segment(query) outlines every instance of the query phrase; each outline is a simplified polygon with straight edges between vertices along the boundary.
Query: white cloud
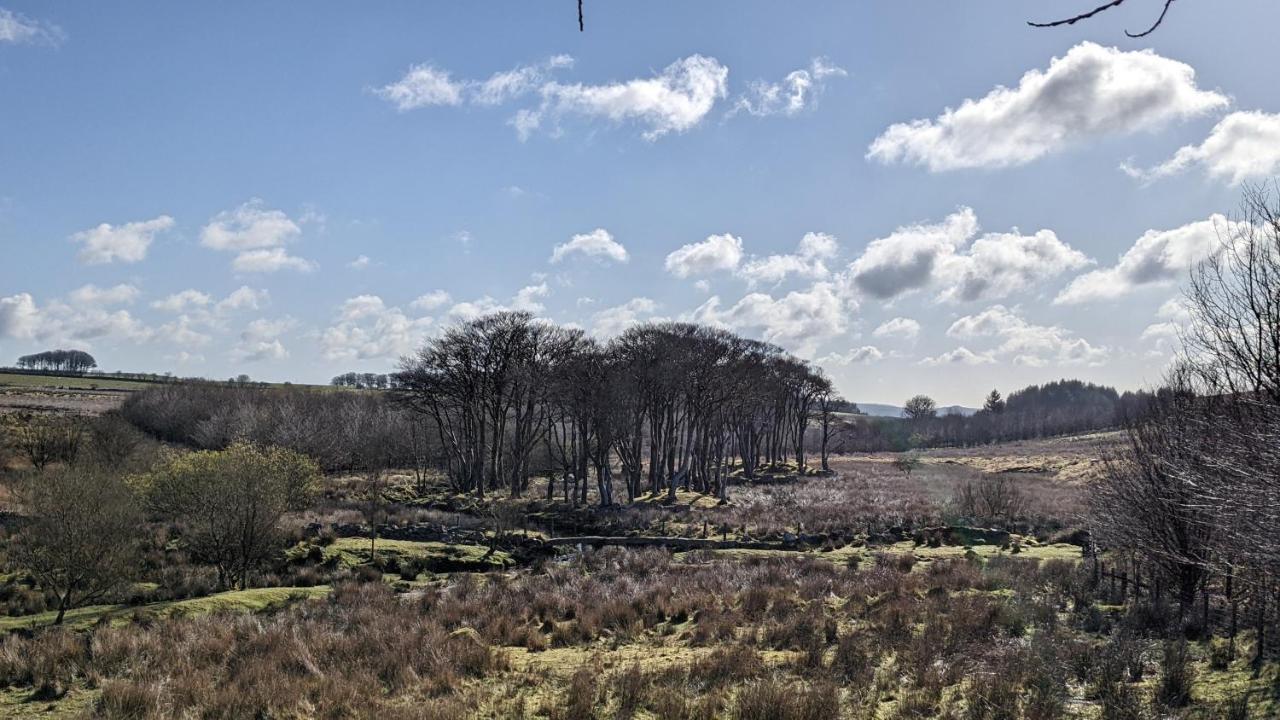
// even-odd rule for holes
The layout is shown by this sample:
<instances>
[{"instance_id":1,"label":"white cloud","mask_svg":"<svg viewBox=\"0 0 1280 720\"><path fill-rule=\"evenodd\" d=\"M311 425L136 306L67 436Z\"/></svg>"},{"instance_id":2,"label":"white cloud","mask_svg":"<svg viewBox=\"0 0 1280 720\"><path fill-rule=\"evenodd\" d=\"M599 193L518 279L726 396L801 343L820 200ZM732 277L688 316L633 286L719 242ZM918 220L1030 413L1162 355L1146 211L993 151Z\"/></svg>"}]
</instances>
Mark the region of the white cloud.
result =
<instances>
[{"instance_id":1,"label":"white cloud","mask_svg":"<svg viewBox=\"0 0 1280 720\"><path fill-rule=\"evenodd\" d=\"M913 340L918 337L921 329L920 323L913 319L904 317L895 317L879 325L872 334L877 337L899 338Z\"/></svg>"},{"instance_id":2,"label":"white cloud","mask_svg":"<svg viewBox=\"0 0 1280 720\"><path fill-rule=\"evenodd\" d=\"M240 362L256 362L270 360L281 360L289 357L289 353L280 336L296 327L296 321L288 317L278 319L259 318L251 321L241 333L239 342L232 350L230 354L233 359Z\"/></svg>"},{"instance_id":3,"label":"white cloud","mask_svg":"<svg viewBox=\"0 0 1280 720\"><path fill-rule=\"evenodd\" d=\"M199 330L200 320L184 314L180 316L174 321L160 326L157 331L157 336L177 346L187 348L194 348L208 346L214 338L209 334Z\"/></svg>"},{"instance_id":4,"label":"white cloud","mask_svg":"<svg viewBox=\"0 0 1280 720\"><path fill-rule=\"evenodd\" d=\"M828 278L829 272L824 261L835 256L838 251L838 246L835 238L825 233L809 232L801 240L795 254L781 255L772 255L762 258L753 258L740 268L739 273L751 286L758 284L777 284L792 275L814 279Z\"/></svg>"},{"instance_id":5,"label":"white cloud","mask_svg":"<svg viewBox=\"0 0 1280 720\"><path fill-rule=\"evenodd\" d=\"M187 289L150 303L153 308L174 313L179 313L191 308L202 308L207 306L213 301L209 294L193 289Z\"/></svg>"},{"instance_id":6,"label":"white cloud","mask_svg":"<svg viewBox=\"0 0 1280 720\"><path fill-rule=\"evenodd\" d=\"M328 360L379 359L394 358L411 352L421 345L434 321L429 317L412 318L398 308L386 306L379 296L363 295L347 299L341 307L336 321L322 332L320 342L323 354Z\"/></svg>"},{"instance_id":7,"label":"white cloud","mask_svg":"<svg viewBox=\"0 0 1280 720\"><path fill-rule=\"evenodd\" d=\"M88 284L73 291L69 294L69 298L72 303L79 305L97 305L104 306L133 303L141 293L136 286L128 284L119 284L115 286L106 288L100 288L92 284Z\"/></svg>"},{"instance_id":8,"label":"white cloud","mask_svg":"<svg viewBox=\"0 0 1280 720\"><path fill-rule=\"evenodd\" d=\"M285 268L307 273L316 267L313 262L289 254L283 247L301 236L301 226L280 210L266 209L262 201L254 198L233 210L219 213L201 231L201 244L212 249L237 252L231 267L237 272L275 272Z\"/></svg>"},{"instance_id":9,"label":"white cloud","mask_svg":"<svg viewBox=\"0 0 1280 720\"><path fill-rule=\"evenodd\" d=\"M94 228L76 233L70 237L72 241L83 245L78 255L80 262L87 264L105 264L114 262L135 263L145 259L148 250L156 235L173 227L175 223L172 217L163 215L151 220L127 223L120 226L103 223Z\"/></svg>"},{"instance_id":10,"label":"white cloud","mask_svg":"<svg viewBox=\"0 0 1280 720\"><path fill-rule=\"evenodd\" d=\"M958 364L969 365L989 364L995 362L991 353L975 353L966 347L962 346L934 357L926 357L917 363L923 366L938 366Z\"/></svg>"},{"instance_id":11,"label":"white cloud","mask_svg":"<svg viewBox=\"0 0 1280 720\"><path fill-rule=\"evenodd\" d=\"M309 272L315 269L315 263L300 257L291 255L283 248L264 249L243 251L236 256L232 263L232 267L236 272L255 273L271 273L285 269L289 269L301 272Z\"/></svg>"},{"instance_id":12,"label":"white cloud","mask_svg":"<svg viewBox=\"0 0 1280 720\"><path fill-rule=\"evenodd\" d=\"M420 296L411 303L410 307L416 310L431 311L443 306L449 302L451 298L449 293L443 290L436 290Z\"/></svg>"},{"instance_id":13,"label":"white cloud","mask_svg":"<svg viewBox=\"0 0 1280 720\"><path fill-rule=\"evenodd\" d=\"M652 315L657 311L657 304L652 300L646 297L636 297L621 305L604 309L595 313L592 318L592 328L595 335L605 338L619 335L631 326L653 319Z\"/></svg>"},{"instance_id":14,"label":"white cloud","mask_svg":"<svg viewBox=\"0 0 1280 720\"><path fill-rule=\"evenodd\" d=\"M831 365L844 366L856 364L867 364L881 359L885 356L877 347L868 345L852 349L846 353L832 353L820 358L816 362L820 365Z\"/></svg>"},{"instance_id":15,"label":"white cloud","mask_svg":"<svg viewBox=\"0 0 1280 720\"><path fill-rule=\"evenodd\" d=\"M598 228L588 233L576 234L567 242L556 245L550 259L550 263L559 263L566 257L575 253L603 260L611 260L618 263L626 263L629 258L628 253L624 246L617 242L609 232L602 228Z\"/></svg>"},{"instance_id":16,"label":"white cloud","mask_svg":"<svg viewBox=\"0 0 1280 720\"><path fill-rule=\"evenodd\" d=\"M719 271L731 271L737 268L743 257L742 239L726 234L712 235L702 242L687 244L672 252L665 258L665 270L679 278L708 274Z\"/></svg>"},{"instance_id":17,"label":"white cloud","mask_svg":"<svg viewBox=\"0 0 1280 720\"><path fill-rule=\"evenodd\" d=\"M254 198L233 210L219 213L202 229L201 242L204 246L217 250L239 251L283 246L301 234L301 227L280 210L266 209L262 200Z\"/></svg>"},{"instance_id":18,"label":"white cloud","mask_svg":"<svg viewBox=\"0 0 1280 720\"><path fill-rule=\"evenodd\" d=\"M886 300L901 294L931 286L940 287L938 300L953 302L999 299L1028 289L1063 272L1083 268L1091 262L1085 255L1064 243L1049 229L1025 237L1016 228L1010 233L989 233L978 236L979 226L974 211L966 206L937 224L920 224L899 228L886 237L873 240L861 256L849 267L849 275L855 287L867 295Z\"/></svg>"},{"instance_id":19,"label":"white cloud","mask_svg":"<svg viewBox=\"0 0 1280 720\"><path fill-rule=\"evenodd\" d=\"M962 350L976 358L1011 357L1015 363L1037 367L1049 364L1098 366L1105 362L1109 354L1107 347L1096 347L1062 327L1035 325L1022 318L1015 309L1009 309L1002 305L994 305L978 314L963 317L955 321L947 331L948 336L960 339L996 338L1000 344L990 352L975 355L962 347L953 353ZM937 364L938 358L934 358L931 364Z\"/></svg>"},{"instance_id":20,"label":"white cloud","mask_svg":"<svg viewBox=\"0 0 1280 720\"><path fill-rule=\"evenodd\" d=\"M946 332L949 337L965 339L1000 335L1025 326L1027 324L1015 312L1002 305L995 305L975 315L964 316L953 323Z\"/></svg>"},{"instance_id":21,"label":"white cloud","mask_svg":"<svg viewBox=\"0 0 1280 720\"><path fill-rule=\"evenodd\" d=\"M27 293L21 293L6 297L0 297L0 337L6 337L18 339L29 339L35 336L36 331L40 323L40 314L33 297Z\"/></svg>"},{"instance_id":22,"label":"white cloud","mask_svg":"<svg viewBox=\"0 0 1280 720\"><path fill-rule=\"evenodd\" d=\"M1092 271L1076 277L1054 300L1054 304L1075 304L1119 298L1144 285L1165 284L1179 279L1195 264L1209 255L1220 246L1220 234L1229 232L1228 220L1223 216L1216 213L1207 220L1192 223L1170 230L1149 230L1127 251L1121 256L1116 266Z\"/></svg>"},{"instance_id":23,"label":"white cloud","mask_svg":"<svg viewBox=\"0 0 1280 720\"><path fill-rule=\"evenodd\" d=\"M375 94L396 106L400 112L435 105L453 106L462 103L464 84L451 79L450 73L428 64L413 65L399 81L374 90Z\"/></svg>"},{"instance_id":24,"label":"white cloud","mask_svg":"<svg viewBox=\"0 0 1280 720\"><path fill-rule=\"evenodd\" d=\"M482 105L499 105L532 92L549 80L552 71L573 66L574 60L570 55L555 55L542 63L534 65L521 65L508 71L495 73L482 83L476 83L472 89L472 98L475 103Z\"/></svg>"},{"instance_id":25,"label":"white cloud","mask_svg":"<svg viewBox=\"0 0 1280 720\"><path fill-rule=\"evenodd\" d=\"M1250 179L1267 178L1280 172L1280 114L1270 114L1258 111L1230 113L1219 122L1200 145L1188 145L1181 148L1168 160L1150 169L1135 168L1128 164L1122 165L1122 169L1131 176L1148 182L1160 178L1181 173L1192 165L1200 165L1211 178L1227 180L1233 186Z\"/></svg>"},{"instance_id":26,"label":"white cloud","mask_svg":"<svg viewBox=\"0 0 1280 720\"><path fill-rule=\"evenodd\" d=\"M1015 232L987 234L976 240L965 254L952 257L941 268L952 283L941 294L941 299L955 301L970 301L1001 298L1032 287L1063 272L1081 269L1092 262L1088 257L1059 240L1053 231L1043 229L1030 236L1023 236Z\"/></svg>"},{"instance_id":27,"label":"white cloud","mask_svg":"<svg viewBox=\"0 0 1280 720\"><path fill-rule=\"evenodd\" d=\"M0 43L21 44L39 44L56 45L61 42L64 37L64 32L58 26L32 19L9 10L0 8Z\"/></svg>"},{"instance_id":28,"label":"white cloud","mask_svg":"<svg viewBox=\"0 0 1280 720\"><path fill-rule=\"evenodd\" d=\"M939 117L892 125L871 144L866 157L883 163L906 162L926 166L934 172L968 168L996 168L1021 165L1099 136L1124 134L1156 128L1174 119L1183 119L1226 107L1230 99L1218 92L1202 90L1196 85L1194 67L1162 56L1150 50L1123 51L1086 42L1074 46L1064 57L1051 59L1047 70L1034 69L1024 74L1016 88L998 87L979 100L967 99L957 109L947 108Z\"/></svg>"},{"instance_id":29,"label":"white cloud","mask_svg":"<svg viewBox=\"0 0 1280 720\"><path fill-rule=\"evenodd\" d=\"M265 290L258 290L245 286L241 286L216 305L216 310L221 313L246 309L257 310L269 300L269 292Z\"/></svg>"},{"instance_id":30,"label":"white cloud","mask_svg":"<svg viewBox=\"0 0 1280 720\"><path fill-rule=\"evenodd\" d=\"M372 262L370 258L364 255L360 255L355 259L348 263L347 267L356 270L362 270L368 267Z\"/></svg>"},{"instance_id":31,"label":"white cloud","mask_svg":"<svg viewBox=\"0 0 1280 720\"><path fill-rule=\"evenodd\" d=\"M682 133L698 125L711 111L718 100L726 96L728 69L713 58L693 55L670 64L655 77L601 85L567 84L549 82L541 87L542 105L536 110L525 110L512 121L523 139L542 125L543 119L548 116L579 115L590 118L602 118L617 123L633 121L645 127L643 137L651 141L672 132Z\"/></svg>"},{"instance_id":32,"label":"white cloud","mask_svg":"<svg viewBox=\"0 0 1280 720\"><path fill-rule=\"evenodd\" d=\"M546 308L539 299L549 295L549 286L544 282L537 285L526 286L517 292L512 302L512 309L538 314Z\"/></svg>"},{"instance_id":33,"label":"white cloud","mask_svg":"<svg viewBox=\"0 0 1280 720\"><path fill-rule=\"evenodd\" d=\"M849 268L853 284L863 292L873 297L887 299L908 291L924 287L932 282L939 257L954 255L978 230L977 218L973 210L966 207L948 216L942 223L930 225L921 224L901 227L886 237L873 240L862 254Z\"/></svg>"},{"instance_id":34,"label":"white cloud","mask_svg":"<svg viewBox=\"0 0 1280 720\"><path fill-rule=\"evenodd\" d=\"M785 115L789 117L797 115L815 103L824 90L827 78L848 76L845 70L831 64L824 58L814 58L808 69L799 69L791 72L780 82L775 83L759 80L750 83L747 92L739 97L729 115L744 111L755 116Z\"/></svg>"},{"instance_id":35,"label":"white cloud","mask_svg":"<svg viewBox=\"0 0 1280 720\"><path fill-rule=\"evenodd\" d=\"M508 308L489 296L485 296L473 301L464 301L454 304L448 311L449 316L454 319L464 321L472 320L482 316L507 310Z\"/></svg>"},{"instance_id":36,"label":"white cloud","mask_svg":"<svg viewBox=\"0 0 1280 720\"><path fill-rule=\"evenodd\" d=\"M739 329L758 329L763 339L783 346L801 355L811 355L821 343L842 334L847 330L849 312L835 286L828 282L817 282L808 290L790 292L779 299L763 293L749 293L728 309L721 310L719 296L712 296L691 315L696 321Z\"/></svg>"}]
</instances>

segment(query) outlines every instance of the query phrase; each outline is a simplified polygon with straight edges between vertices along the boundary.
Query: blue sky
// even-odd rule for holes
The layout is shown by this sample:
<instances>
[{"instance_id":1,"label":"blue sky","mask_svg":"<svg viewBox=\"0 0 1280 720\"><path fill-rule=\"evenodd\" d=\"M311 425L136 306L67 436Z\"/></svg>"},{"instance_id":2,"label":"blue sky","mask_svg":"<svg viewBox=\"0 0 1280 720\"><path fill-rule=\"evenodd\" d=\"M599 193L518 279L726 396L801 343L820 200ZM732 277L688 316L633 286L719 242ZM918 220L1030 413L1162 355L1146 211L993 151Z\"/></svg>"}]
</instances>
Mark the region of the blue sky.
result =
<instances>
[{"instance_id":1,"label":"blue sky","mask_svg":"<svg viewBox=\"0 0 1280 720\"><path fill-rule=\"evenodd\" d=\"M132 3L0 2L0 363L51 346L88 348L104 368L319 382L346 370L383 371L446 324L488 308L517 307L606 336L633 322L661 318L707 321L779 343L823 365L850 399L891 403L923 391L946 403L977 404L985 392L1070 376L1132 388L1157 382L1175 346L1177 281L1210 248L1243 183L1280 175L1280 103L1273 74L1280 6L1260 0L1179 3L1156 34L1132 41L1122 31L1149 23L1160 3L1137 1L1070 29L1032 30L1022 2L817 2L804 7L775 2L623 3L587 0L587 32L578 33L574 3Z\"/></svg>"}]
</instances>

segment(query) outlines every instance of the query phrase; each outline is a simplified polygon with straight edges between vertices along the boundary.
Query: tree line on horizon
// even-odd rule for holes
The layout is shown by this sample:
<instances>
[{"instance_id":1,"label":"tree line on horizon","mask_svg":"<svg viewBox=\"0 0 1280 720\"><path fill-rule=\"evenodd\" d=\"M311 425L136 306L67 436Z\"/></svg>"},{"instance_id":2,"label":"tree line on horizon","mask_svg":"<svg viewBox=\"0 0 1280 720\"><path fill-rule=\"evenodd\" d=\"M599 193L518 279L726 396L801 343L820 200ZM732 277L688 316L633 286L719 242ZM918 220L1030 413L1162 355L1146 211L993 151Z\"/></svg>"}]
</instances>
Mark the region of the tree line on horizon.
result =
<instances>
[{"instance_id":1,"label":"tree line on horizon","mask_svg":"<svg viewBox=\"0 0 1280 720\"><path fill-rule=\"evenodd\" d=\"M97 362L93 356L83 350L70 350L56 349L22 356L18 358L17 365L18 369L61 372L82 373L97 367Z\"/></svg>"}]
</instances>

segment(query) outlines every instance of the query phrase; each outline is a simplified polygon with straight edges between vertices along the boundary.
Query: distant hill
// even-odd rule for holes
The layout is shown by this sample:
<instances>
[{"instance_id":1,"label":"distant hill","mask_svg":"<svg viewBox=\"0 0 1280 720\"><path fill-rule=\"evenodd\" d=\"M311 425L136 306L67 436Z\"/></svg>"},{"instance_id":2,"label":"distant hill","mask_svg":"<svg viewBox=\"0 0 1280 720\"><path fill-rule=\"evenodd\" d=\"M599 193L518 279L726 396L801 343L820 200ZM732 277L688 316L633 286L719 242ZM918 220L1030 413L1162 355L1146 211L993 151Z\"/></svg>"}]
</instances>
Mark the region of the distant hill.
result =
<instances>
[{"instance_id":1,"label":"distant hill","mask_svg":"<svg viewBox=\"0 0 1280 720\"><path fill-rule=\"evenodd\" d=\"M860 410L868 416L883 417L903 417L903 410L901 406L873 403L856 403ZM952 414L959 414L965 416L970 416L977 412L977 409L956 405L942 406L937 409L937 414L941 416Z\"/></svg>"}]
</instances>

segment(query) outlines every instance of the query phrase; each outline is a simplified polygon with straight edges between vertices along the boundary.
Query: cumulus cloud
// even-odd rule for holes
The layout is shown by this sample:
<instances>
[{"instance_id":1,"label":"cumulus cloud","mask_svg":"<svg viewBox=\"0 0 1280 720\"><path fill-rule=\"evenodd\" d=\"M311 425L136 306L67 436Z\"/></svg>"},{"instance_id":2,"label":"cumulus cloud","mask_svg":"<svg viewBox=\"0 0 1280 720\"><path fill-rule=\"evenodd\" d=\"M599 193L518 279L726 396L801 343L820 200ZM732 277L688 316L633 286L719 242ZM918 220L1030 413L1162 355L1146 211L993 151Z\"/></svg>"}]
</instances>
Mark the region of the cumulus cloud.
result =
<instances>
[{"instance_id":1,"label":"cumulus cloud","mask_svg":"<svg viewBox=\"0 0 1280 720\"><path fill-rule=\"evenodd\" d=\"M539 284L527 286L518 291L511 302L512 309L538 314L546 308L539 299L548 296L550 291L547 283L543 282Z\"/></svg>"},{"instance_id":2,"label":"cumulus cloud","mask_svg":"<svg viewBox=\"0 0 1280 720\"><path fill-rule=\"evenodd\" d=\"M872 333L875 337L898 338L912 340L917 338L921 329L920 323L913 319L904 317L895 317L879 325Z\"/></svg>"},{"instance_id":3,"label":"cumulus cloud","mask_svg":"<svg viewBox=\"0 0 1280 720\"><path fill-rule=\"evenodd\" d=\"M971 353L963 347L952 352L986 358L993 360L997 357L1011 358L1017 364L1038 367L1050 364L1095 366L1103 364L1109 356L1108 348L1095 346L1063 327L1037 325L1027 321L1016 310L1000 305L994 305L979 313L959 318L947 330L947 336L963 340L990 338L997 340L999 344L987 353Z\"/></svg>"},{"instance_id":4,"label":"cumulus cloud","mask_svg":"<svg viewBox=\"0 0 1280 720\"><path fill-rule=\"evenodd\" d=\"M474 102L481 105L498 105L533 92L550 79L551 73L556 70L573 67L574 59L568 55L562 54L553 56L543 63L528 65L519 65L511 70L495 73L483 82L472 84L472 97Z\"/></svg>"},{"instance_id":5,"label":"cumulus cloud","mask_svg":"<svg viewBox=\"0 0 1280 720\"><path fill-rule=\"evenodd\" d=\"M781 82L771 82L760 80L750 83L747 92L738 97L729 115L745 112L760 117L776 115L795 116L814 105L825 89L827 78L848 76L844 69L829 63L825 58L814 58L807 69L800 69L790 72Z\"/></svg>"},{"instance_id":6,"label":"cumulus cloud","mask_svg":"<svg viewBox=\"0 0 1280 720\"><path fill-rule=\"evenodd\" d=\"M231 265L236 272L257 273L275 272L285 268L307 273L315 268L315 263L289 254L283 247L301 236L301 226L282 211L266 208L261 200L255 198L233 210L218 213L201 231L201 245L216 250L238 252Z\"/></svg>"},{"instance_id":7,"label":"cumulus cloud","mask_svg":"<svg viewBox=\"0 0 1280 720\"><path fill-rule=\"evenodd\" d=\"M362 295L347 299L342 305L334 322L321 333L320 342L323 355L330 360L358 360L394 358L411 352L421 345L434 321L431 317L410 317L399 308L386 305L380 296Z\"/></svg>"},{"instance_id":8,"label":"cumulus cloud","mask_svg":"<svg viewBox=\"0 0 1280 720\"><path fill-rule=\"evenodd\" d=\"M764 340L778 344L802 355L811 355L821 343L843 334L847 330L849 312L835 285L829 282L817 282L807 290L790 292L781 298L758 292L746 295L731 307L722 309L720 298L713 295L691 315L695 321L738 329L757 329Z\"/></svg>"},{"instance_id":9,"label":"cumulus cloud","mask_svg":"<svg viewBox=\"0 0 1280 720\"><path fill-rule=\"evenodd\" d=\"M375 94L393 104L401 112L429 106L440 105L452 106L460 104L465 83L454 81L448 71L439 69L430 64L413 65L400 80L374 90Z\"/></svg>"},{"instance_id":10,"label":"cumulus cloud","mask_svg":"<svg viewBox=\"0 0 1280 720\"><path fill-rule=\"evenodd\" d=\"M1199 166L1212 178L1225 181L1234 186L1251 179L1270 177L1280 172L1280 114L1270 114L1258 111L1231 113L1218 122L1201 144L1183 146L1168 160L1152 168L1142 170L1125 163L1121 168L1132 177L1148 182L1164 177L1181 173L1191 166Z\"/></svg>"},{"instance_id":11,"label":"cumulus cloud","mask_svg":"<svg viewBox=\"0 0 1280 720\"><path fill-rule=\"evenodd\" d=\"M727 93L728 69L713 58L694 55L675 61L653 77L601 84L563 83L554 78L555 71L573 66L573 57L558 54L538 64L524 65L494 74L484 81L454 79L449 72L430 64L412 66L402 79L372 91L402 111L431 106L454 106L469 103L480 106L497 106L528 96L537 96L536 104L518 109L509 121L522 141L549 124L558 132L560 119L570 116L605 120L618 124L632 122L643 128L642 137L652 141L666 134L684 132L698 125Z\"/></svg>"},{"instance_id":12,"label":"cumulus cloud","mask_svg":"<svg viewBox=\"0 0 1280 720\"><path fill-rule=\"evenodd\" d=\"M820 365L827 365L846 366L856 364L868 364L882 359L884 355L877 347L868 345L852 349L845 353L832 353L820 358L816 362Z\"/></svg>"},{"instance_id":13,"label":"cumulus cloud","mask_svg":"<svg viewBox=\"0 0 1280 720\"><path fill-rule=\"evenodd\" d=\"M654 319L653 315L657 310L657 303L646 297L636 297L620 305L600 310L592 315L592 329L594 334L602 338L612 337L620 334L630 327L646 321Z\"/></svg>"},{"instance_id":14,"label":"cumulus cloud","mask_svg":"<svg viewBox=\"0 0 1280 720\"><path fill-rule=\"evenodd\" d=\"M230 353L233 359L240 362L254 362L287 359L289 354L280 337L296 326L296 321L288 317L277 319L258 318L249 323L241 333L239 342Z\"/></svg>"},{"instance_id":15,"label":"cumulus cloud","mask_svg":"<svg viewBox=\"0 0 1280 720\"><path fill-rule=\"evenodd\" d=\"M933 357L926 357L918 362L923 366L968 365L992 364L994 360L991 353L976 353L963 346L950 350Z\"/></svg>"},{"instance_id":16,"label":"cumulus cloud","mask_svg":"<svg viewBox=\"0 0 1280 720\"><path fill-rule=\"evenodd\" d=\"M555 246L550 259L550 263L559 263L570 255L577 254L605 261L611 261L619 263L625 263L630 259L625 247L616 241L608 231L602 228L598 228L588 233L576 234L568 241Z\"/></svg>"},{"instance_id":17,"label":"cumulus cloud","mask_svg":"<svg viewBox=\"0 0 1280 720\"><path fill-rule=\"evenodd\" d=\"M41 307L28 292L0 298L0 337L55 342L72 342L83 344L101 338L146 343L154 337L154 331L124 309L111 310L109 302L92 302L87 300L93 297L106 297L114 302L127 302L133 298L128 291L117 288L102 290L88 286L88 290L79 298L73 292L67 301L55 300Z\"/></svg>"},{"instance_id":18,"label":"cumulus cloud","mask_svg":"<svg viewBox=\"0 0 1280 720\"><path fill-rule=\"evenodd\" d=\"M58 26L30 18L6 9L0 8L0 44L6 43L13 44L34 44L57 45L64 39L64 33Z\"/></svg>"},{"instance_id":19,"label":"cumulus cloud","mask_svg":"<svg viewBox=\"0 0 1280 720\"><path fill-rule=\"evenodd\" d=\"M285 269L295 270L301 272L309 272L315 269L315 263L300 257L290 255L284 248L269 248L267 249L249 250L241 252L233 259L232 266L234 271L248 273L270 273Z\"/></svg>"},{"instance_id":20,"label":"cumulus cloud","mask_svg":"<svg viewBox=\"0 0 1280 720\"><path fill-rule=\"evenodd\" d=\"M39 312L33 297L28 293L20 293L6 297L0 297L0 337L7 337L17 339L29 339L34 337L40 321Z\"/></svg>"},{"instance_id":21,"label":"cumulus cloud","mask_svg":"<svg viewBox=\"0 0 1280 720\"><path fill-rule=\"evenodd\" d=\"M103 306L133 303L140 294L138 288L129 284L120 284L106 288L100 288L92 284L88 284L73 291L69 294L69 298L73 303L81 305L96 305Z\"/></svg>"},{"instance_id":22,"label":"cumulus cloud","mask_svg":"<svg viewBox=\"0 0 1280 720\"><path fill-rule=\"evenodd\" d=\"M754 258L744 264L738 272L750 285L763 284L776 284L793 275L813 279L822 279L828 277L830 273L824 261L833 258L838 251L838 244L834 237L825 233L809 232L802 238L795 254L773 255L761 258Z\"/></svg>"},{"instance_id":23,"label":"cumulus cloud","mask_svg":"<svg viewBox=\"0 0 1280 720\"><path fill-rule=\"evenodd\" d=\"M937 300L955 302L999 299L1032 287L1063 272L1083 268L1091 262L1085 255L1063 242L1050 230L1042 230L1026 237L1015 229L1008 233L989 233L978 236L979 226L973 209L965 207L936 224L918 224L899 228L889 235L872 241L862 255L849 266L849 276L857 290L872 297L887 300L904 293L932 286L940 288Z\"/></svg>"},{"instance_id":24,"label":"cumulus cloud","mask_svg":"<svg viewBox=\"0 0 1280 720\"><path fill-rule=\"evenodd\" d=\"M1028 71L1015 88L999 86L980 99L965 99L958 108L948 108L936 118L892 125L870 145L866 158L887 164L901 162L923 165L933 172L970 168L997 168L1021 165L1099 136L1119 135L1157 128L1166 123L1227 107L1230 99L1218 92L1199 89L1192 66L1159 55L1150 50L1124 51L1087 42L1074 46L1064 57L1051 59L1048 68Z\"/></svg>"},{"instance_id":25,"label":"cumulus cloud","mask_svg":"<svg viewBox=\"0 0 1280 720\"><path fill-rule=\"evenodd\" d=\"M416 310L431 311L448 304L451 298L450 294L443 290L436 290L420 296L411 303L410 307Z\"/></svg>"},{"instance_id":26,"label":"cumulus cloud","mask_svg":"<svg viewBox=\"0 0 1280 720\"><path fill-rule=\"evenodd\" d=\"M257 310L269 300L269 293L266 289L260 290L251 288L247 286L242 286L231 293L216 305L216 311L221 312L229 312L243 310Z\"/></svg>"},{"instance_id":27,"label":"cumulus cloud","mask_svg":"<svg viewBox=\"0 0 1280 720\"><path fill-rule=\"evenodd\" d=\"M887 237L873 240L860 257L850 265L850 275L855 286L865 294L881 299L889 299L899 294L924 287L933 280L939 258L953 256L978 230L977 218L973 210L966 207L950 215L939 224L922 224L900 227Z\"/></svg>"},{"instance_id":28,"label":"cumulus cloud","mask_svg":"<svg viewBox=\"0 0 1280 720\"><path fill-rule=\"evenodd\" d=\"M212 302L212 298L209 294L193 289L187 289L150 303L153 308L167 312L180 313L190 308L199 308L206 307Z\"/></svg>"},{"instance_id":29,"label":"cumulus cloud","mask_svg":"<svg viewBox=\"0 0 1280 720\"><path fill-rule=\"evenodd\" d=\"M295 239L301 234L301 227L281 210L267 209L261 199L254 198L235 209L219 213L201 231L201 242L204 246L217 250L238 251L282 246Z\"/></svg>"},{"instance_id":30,"label":"cumulus cloud","mask_svg":"<svg viewBox=\"0 0 1280 720\"><path fill-rule=\"evenodd\" d=\"M1088 257L1064 243L1052 231L1042 229L1033 235L1023 236L1016 232L987 234L975 241L966 253L949 258L943 267L952 282L940 295L942 300L965 301L1002 298L1026 289L1063 272L1081 269L1092 262Z\"/></svg>"},{"instance_id":31,"label":"cumulus cloud","mask_svg":"<svg viewBox=\"0 0 1280 720\"><path fill-rule=\"evenodd\" d=\"M540 88L542 103L536 110L526 109L512 121L523 140L541 126L548 117L557 119L569 115L576 115L592 119L603 119L616 123L633 122L645 128L641 135L649 141L671 133L682 133L698 125L712 110L716 102L726 96L728 69L714 58L693 55L671 63L654 77L600 85L547 83Z\"/></svg>"},{"instance_id":32,"label":"cumulus cloud","mask_svg":"<svg viewBox=\"0 0 1280 720\"><path fill-rule=\"evenodd\" d=\"M687 244L672 252L666 257L664 266L666 271L680 278L708 274L720 271L732 271L737 268L743 257L742 239L726 234L708 236L703 242Z\"/></svg>"},{"instance_id":33,"label":"cumulus cloud","mask_svg":"<svg viewBox=\"0 0 1280 720\"><path fill-rule=\"evenodd\" d=\"M151 220L127 223L119 226L103 223L91 229L75 233L70 240L83 246L78 255L79 260L83 263L92 265L116 262L135 263L144 259L156 235L172 228L176 222L165 214Z\"/></svg>"},{"instance_id":34,"label":"cumulus cloud","mask_svg":"<svg viewBox=\"0 0 1280 720\"><path fill-rule=\"evenodd\" d=\"M360 255L356 258L347 264L347 267L354 270L362 270L368 268L372 262L368 256Z\"/></svg>"},{"instance_id":35,"label":"cumulus cloud","mask_svg":"<svg viewBox=\"0 0 1280 720\"><path fill-rule=\"evenodd\" d=\"M1119 259L1115 266L1092 271L1076 277L1054 300L1054 304L1075 304L1119 298L1142 286L1169 283L1181 278L1193 265L1209 255L1220 246L1221 233L1229 232L1228 220L1223 216L1217 213L1206 220L1192 223L1170 230L1148 230Z\"/></svg>"}]
</instances>

